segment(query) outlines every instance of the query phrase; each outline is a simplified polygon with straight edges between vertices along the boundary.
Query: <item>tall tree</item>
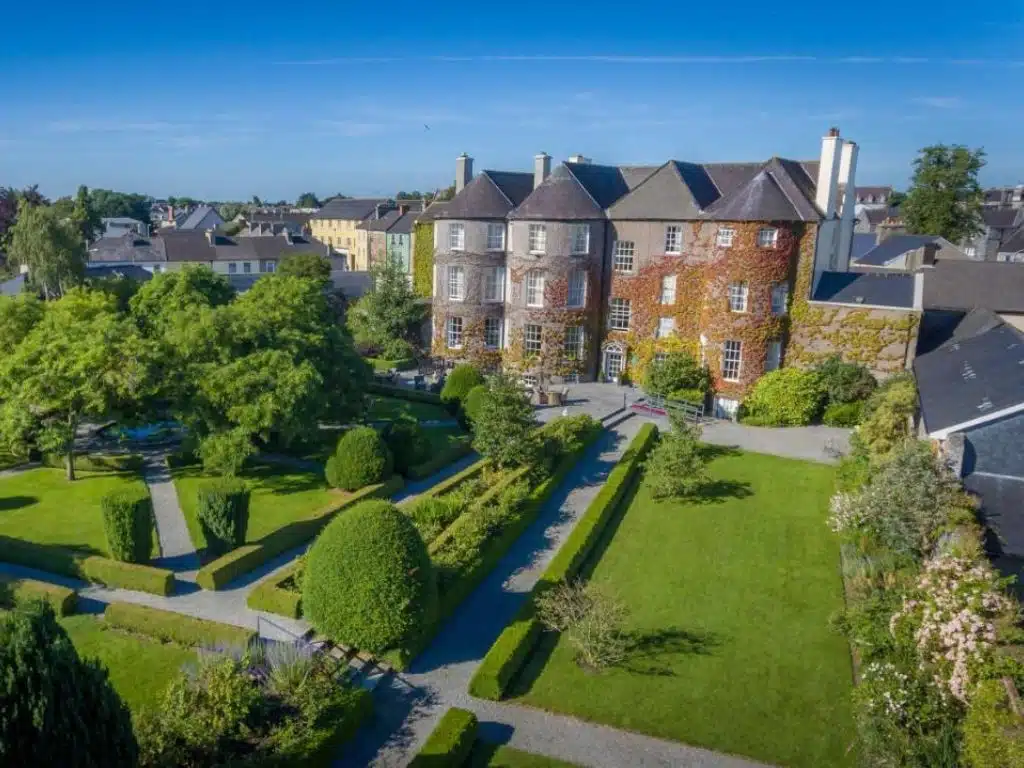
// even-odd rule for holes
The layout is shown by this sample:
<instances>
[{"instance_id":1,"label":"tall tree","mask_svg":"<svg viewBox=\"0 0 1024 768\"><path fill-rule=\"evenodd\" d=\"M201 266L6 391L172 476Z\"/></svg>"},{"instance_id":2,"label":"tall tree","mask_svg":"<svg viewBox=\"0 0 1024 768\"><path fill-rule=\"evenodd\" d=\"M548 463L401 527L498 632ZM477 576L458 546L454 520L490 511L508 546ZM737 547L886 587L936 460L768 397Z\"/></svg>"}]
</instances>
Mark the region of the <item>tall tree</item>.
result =
<instances>
[{"instance_id":1,"label":"tall tree","mask_svg":"<svg viewBox=\"0 0 1024 768\"><path fill-rule=\"evenodd\" d=\"M16 190L11 187L0 187L0 249L2 249L8 232L13 226L17 218L18 200L18 195Z\"/></svg>"},{"instance_id":2,"label":"tall tree","mask_svg":"<svg viewBox=\"0 0 1024 768\"><path fill-rule=\"evenodd\" d=\"M258 207L262 206L263 204L261 200L257 195L253 195L251 199L251 205Z\"/></svg>"},{"instance_id":3,"label":"tall tree","mask_svg":"<svg viewBox=\"0 0 1024 768\"><path fill-rule=\"evenodd\" d=\"M384 348L396 342L414 343L418 333L419 326L426 314L427 308L412 289L406 274L399 263L388 260L371 266L372 289L348 309L348 325L357 344L368 347Z\"/></svg>"},{"instance_id":4,"label":"tall tree","mask_svg":"<svg viewBox=\"0 0 1024 768\"><path fill-rule=\"evenodd\" d=\"M910 188L899 209L910 233L938 235L957 244L979 233L982 228L981 212L983 193L977 177L985 162L985 153L983 149L971 150L961 145L934 145L923 148L914 162L914 172Z\"/></svg>"},{"instance_id":5,"label":"tall tree","mask_svg":"<svg viewBox=\"0 0 1024 768\"><path fill-rule=\"evenodd\" d=\"M100 217L125 217L132 218L147 224L150 222L151 199L147 196L133 193L123 193L105 189L95 188L90 193L94 209Z\"/></svg>"},{"instance_id":6,"label":"tall tree","mask_svg":"<svg viewBox=\"0 0 1024 768\"><path fill-rule=\"evenodd\" d=\"M101 218L95 209L88 187L81 185L77 191L71 216L71 222L85 244L89 244L102 233L103 229Z\"/></svg>"},{"instance_id":7,"label":"tall tree","mask_svg":"<svg viewBox=\"0 0 1024 768\"><path fill-rule=\"evenodd\" d=\"M17 454L25 454L28 446L35 445L45 452L64 455L68 480L75 480L75 435L80 424L87 419L101 421L134 411L155 386L154 347L140 335L131 321L117 313L115 299L106 293L73 288L60 300L47 303L42 317L0 363L0 433Z\"/></svg>"},{"instance_id":8,"label":"tall tree","mask_svg":"<svg viewBox=\"0 0 1024 768\"><path fill-rule=\"evenodd\" d=\"M43 317L44 306L34 294L26 292L15 296L8 296L0 297L0 354L6 355L13 351L22 340Z\"/></svg>"},{"instance_id":9,"label":"tall tree","mask_svg":"<svg viewBox=\"0 0 1024 768\"><path fill-rule=\"evenodd\" d=\"M224 203L218 206L218 213L225 222L230 222L238 216L243 210L243 205L238 203Z\"/></svg>"},{"instance_id":10,"label":"tall tree","mask_svg":"<svg viewBox=\"0 0 1024 768\"><path fill-rule=\"evenodd\" d=\"M0 737L0 765L109 766L113 768L133 768L137 761L138 747L133 733L130 711L111 685L107 671L97 660L80 658L70 638L57 621L52 608L44 602L36 602L0 616Z\"/></svg>"},{"instance_id":11,"label":"tall tree","mask_svg":"<svg viewBox=\"0 0 1024 768\"><path fill-rule=\"evenodd\" d=\"M489 379L487 391L481 400L476 414L473 419L473 448L499 466L521 466L534 462L542 448L535 430L535 419L532 406L517 379L507 374L497 374Z\"/></svg>"},{"instance_id":12,"label":"tall tree","mask_svg":"<svg viewBox=\"0 0 1024 768\"><path fill-rule=\"evenodd\" d=\"M30 283L48 299L61 296L65 291L82 282L87 258L86 246L72 222L60 218L54 207L34 206L22 201L19 207L18 220L10 232L9 254L14 263L27 267Z\"/></svg>"},{"instance_id":13,"label":"tall tree","mask_svg":"<svg viewBox=\"0 0 1024 768\"><path fill-rule=\"evenodd\" d=\"M296 199L296 207L301 208L316 208L320 207L320 203L316 195L310 191L302 194Z\"/></svg>"},{"instance_id":14,"label":"tall tree","mask_svg":"<svg viewBox=\"0 0 1024 768\"><path fill-rule=\"evenodd\" d=\"M328 281L331 276L331 265L326 257L318 253L309 252L289 254L282 260L277 270L278 275L288 275L322 281Z\"/></svg>"}]
</instances>

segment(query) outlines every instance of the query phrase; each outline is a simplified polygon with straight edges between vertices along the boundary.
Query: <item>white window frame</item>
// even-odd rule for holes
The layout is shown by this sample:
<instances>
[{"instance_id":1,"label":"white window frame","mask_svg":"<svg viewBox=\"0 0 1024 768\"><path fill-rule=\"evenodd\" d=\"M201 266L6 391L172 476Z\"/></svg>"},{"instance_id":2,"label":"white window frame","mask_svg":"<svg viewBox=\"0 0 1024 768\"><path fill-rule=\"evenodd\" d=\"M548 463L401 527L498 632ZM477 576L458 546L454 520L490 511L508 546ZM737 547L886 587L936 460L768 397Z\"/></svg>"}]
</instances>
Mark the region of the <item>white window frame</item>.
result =
<instances>
[{"instance_id":1,"label":"white window frame","mask_svg":"<svg viewBox=\"0 0 1024 768\"><path fill-rule=\"evenodd\" d=\"M777 339L768 340L766 355L765 370L766 373L776 370L781 367L782 341Z\"/></svg>"},{"instance_id":2,"label":"white window frame","mask_svg":"<svg viewBox=\"0 0 1024 768\"><path fill-rule=\"evenodd\" d=\"M659 317L658 324L655 333L655 339L661 339L666 338L675 334L676 326L674 317Z\"/></svg>"},{"instance_id":3,"label":"white window frame","mask_svg":"<svg viewBox=\"0 0 1024 768\"><path fill-rule=\"evenodd\" d=\"M252 265L250 261L246 261L242 263L242 265L244 274L252 274Z\"/></svg>"},{"instance_id":4,"label":"white window frame","mask_svg":"<svg viewBox=\"0 0 1024 768\"><path fill-rule=\"evenodd\" d=\"M728 304L730 312L743 313L748 312L749 300L749 287L747 283L743 281L729 283L728 290Z\"/></svg>"},{"instance_id":5,"label":"white window frame","mask_svg":"<svg viewBox=\"0 0 1024 768\"><path fill-rule=\"evenodd\" d=\"M724 381L737 382L740 380L742 373L742 341L736 340L725 340L722 345L721 375Z\"/></svg>"},{"instance_id":6,"label":"white window frame","mask_svg":"<svg viewBox=\"0 0 1024 768\"><path fill-rule=\"evenodd\" d=\"M502 340L503 322L501 317L487 317L484 321L484 346L489 349L499 349L502 345Z\"/></svg>"},{"instance_id":7,"label":"white window frame","mask_svg":"<svg viewBox=\"0 0 1024 768\"><path fill-rule=\"evenodd\" d=\"M504 301L505 287L505 267L492 267L485 270L484 281L484 294L483 301L488 302L498 303Z\"/></svg>"},{"instance_id":8,"label":"white window frame","mask_svg":"<svg viewBox=\"0 0 1024 768\"><path fill-rule=\"evenodd\" d=\"M544 274L539 270L528 270L524 279L525 285L524 293L527 307L540 308L544 307L544 291L545 287L544 278Z\"/></svg>"},{"instance_id":9,"label":"white window frame","mask_svg":"<svg viewBox=\"0 0 1024 768\"><path fill-rule=\"evenodd\" d=\"M584 270L574 270L569 273L566 307L571 308L582 308L586 306L587 284L587 272Z\"/></svg>"},{"instance_id":10,"label":"white window frame","mask_svg":"<svg viewBox=\"0 0 1024 768\"><path fill-rule=\"evenodd\" d=\"M616 240L613 247L613 271L620 273L625 273L629 274L633 273L635 265L635 241Z\"/></svg>"},{"instance_id":11,"label":"white window frame","mask_svg":"<svg viewBox=\"0 0 1024 768\"><path fill-rule=\"evenodd\" d=\"M236 262L228 262L228 274L237 274L238 269Z\"/></svg>"},{"instance_id":12,"label":"white window frame","mask_svg":"<svg viewBox=\"0 0 1024 768\"><path fill-rule=\"evenodd\" d=\"M466 294L466 281L465 268L461 266L449 266L447 278L447 295L449 301L464 301Z\"/></svg>"},{"instance_id":13,"label":"white window frame","mask_svg":"<svg viewBox=\"0 0 1024 768\"><path fill-rule=\"evenodd\" d=\"M667 225L665 229L665 254L677 255L682 253L682 226L678 225Z\"/></svg>"},{"instance_id":14,"label":"white window frame","mask_svg":"<svg viewBox=\"0 0 1024 768\"><path fill-rule=\"evenodd\" d=\"M543 347L543 330L541 325L537 324L525 324L523 330L523 349L526 356L540 355Z\"/></svg>"},{"instance_id":15,"label":"white window frame","mask_svg":"<svg viewBox=\"0 0 1024 768\"><path fill-rule=\"evenodd\" d=\"M767 227L759 229L757 237L757 244L759 248L768 249L773 249L777 247L778 239L778 229L773 227Z\"/></svg>"},{"instance_id":16,"label":"white window frame","mask_svg":"<svg viewBox=\"0 0 1024 768\"><path fill-rule=\"evenodd\" d=\"M586 255L590 253L590 227L586 224L573 224L571 227L570 255Z\"/></svg>"},{"instance_id":17,"label":"white window frame","mask_svg":"<svg viewBox=\"0 0 1024 768\"><path fill-rule=\"evenodd\" d=\"M530 254L536 254L541 255L546 253L546 225L532 223L528 225L528 249Z\"/></svg>"},{"instance_id":18,"label":"white window frame","mask_svg":"<svg viewBox=\"0 0 1024 768\"><path fill-rule=\"evenodd\" d=\"M728 248L732 247L735 234L735 229L731 227L720 227L716 235L716 245L720 248Z\"/></svg>"},{"instance_id":19,"label":"white window frame","mask_svg":"<svg viewBox=\"0 0 1024 768\"><path fill-rule=\"evenodd\" d=\"M972 259L976 258L977 254L977 250L976 246L970 245L972 246L965 246L964 251L965 255L969 258Z\"/></svg>"},{"instance_id":20,"label":"white window frame","mask_svg":"<svg viewBox=\"0 0 1024 768\"><path fill-rule=\"evenodd\" d=\"M782 315L786 313L789 293L789 286L787 282L773 284L771 295L771 308L773 315Z\"/></svg>"},{"instance_id":21,"label":"white window frame","mask_svg":"<svg viewBox=\"0 0 1024 768\"><path fill-rule=\"evenodd\" d=\"M265 264L265 271L268 273L276 273L276 261L267 261Z\"/></svg>"},{"instance_id":22,"label":"white window frame","mask_svg":"<svg viewBox=\"0 0 1024 768\"><path fill-rule=\"evenodd\" d=\"M574 360L578 361L583 360L585 352L584 335L584 328L581 326L566 326L563 347L563 355L566 360Z\"/></svg>"},{"instance_id":23,"label":"white window frame","mask_svg":"<svg viewBox=\"0 0 1024 768\"><path fill-rule=\"evenodd\" d=\"M487 251L492 252L505 250L505 227L503 223L492 222L487 224Z\"/></svg>"},{"instance_id":24,"label":"white window frame","mask_svg":"<svg viewBox=\"0 0 1024 768\"><path fill-rule=\"evenodd\" d=\"M609 328L613 330L628 331L631 323L631 303L629 299L615 297L610 299L609 310Z\"/></svg>"},{"instance_id":25,"label":"white window frame","mask_svg":"<svg viewBox=\"0 0 1024 768\"><path fill-rule=\"evenodd\" d=\"M463 329L464 331L463 318L460 316L449 316L446 320L445 330L446 332L446 346L451 349L461 349L463 345Z\"/></svg>"},{"instance_id":26,"label":"white window frame","mask_svg":"<svg viewBox=\"0 0 1024 768\"><path fill-rule=\"evenodd\" d=\"M625 368L625 356L622 350L617 348L607 348L604 353L604 358L602 367L607 377L616 379L621 376ZM613 371L609 369L613 368L610 364L612 360L617 361Z\"/></svg>"},{"instance_id":27,"label":"white window frame","mask_svg":"<svg viewBox=\"0 0 1024 768\"><path fill-rule=\"evenodd\" d=\"M450 251L465 251L465 224L458 222L453 222L448 224L448 245Z\"/></svg>"},{"instance_id":28,"label":"white window frame","mask_svg":"<svg viewBox=\"0 0 1024 768\"><path fill-rule=\"evenodd\" d=\"M663 305L674 305L676 301L677 275L662 276L661 285L660 303Z\"/></svg>"}]
</instances>

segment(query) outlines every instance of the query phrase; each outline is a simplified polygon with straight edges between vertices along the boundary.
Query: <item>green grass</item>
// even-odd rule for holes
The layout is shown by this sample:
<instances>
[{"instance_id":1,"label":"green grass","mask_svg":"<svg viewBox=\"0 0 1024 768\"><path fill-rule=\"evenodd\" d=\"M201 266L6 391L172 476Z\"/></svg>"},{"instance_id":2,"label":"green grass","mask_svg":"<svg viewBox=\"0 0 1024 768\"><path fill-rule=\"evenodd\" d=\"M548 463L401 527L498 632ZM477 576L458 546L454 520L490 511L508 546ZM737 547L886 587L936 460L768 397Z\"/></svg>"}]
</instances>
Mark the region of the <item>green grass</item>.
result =
<instances>
[{"instance_id":1,"label":"green grass","mask_svg":"<svg viewBox=\"0 0 1024 768\"><path fill-rule=\"evenodd\" d=\"M57 546L105 556L109 555L104 531L101 504L102 496L113 491L146 490L139 476L126 473L95 473L79 472L77 481L68 482L62 469L38 468L0 479L0 534L43 545Z\"/></svg>"},{"instance_id":2,"label":"green grass","mask_svg":"<svg viewBox=\"0 0 1024 768\"><path fill-rule=\"evenodd\" d=\"M365 417L367 421L395 420L403 416L415 419L419 421L436 420L450 420L454 417L443 406L378 395L368 395L368 406Z\"/></svg>"},{"instance_id":3,"label":"green grass","mask_svg":"<svg viewBox=\"0 0 1024 768\"><path fill-rule=\"evenodd\" d=\"M107 628L100 619L92 615L78 615L64 618L60 620L73 642L80 656L97 658L108 668L112 684L134 713L145 707L154 707L160 702L167 687L178 674L184 664L195 661L197 654L192 650Z\"/></svg>"},{"instance_id":4,"label":"green grass","mask_svg":"<svg viewBox=\"0 0 1024 768\"><path fill-rule=\"evenodd\" d=\"M466 433L460 427L428 427L423 429L423 432L430 444L430 456L432 457L444 450L466 436Z\"/></svg>"},{"instance_id":5,"label":"green grass","mask_svg":"<svg viewBox=\"0 0 1024 768\"><path fill-rule=\"evenodd\" d=\"M843 605L838 544L825 523L835 470L826 466L756 454L726 452L709 464L713 483L701 503L654 502L642 484L617 526L614 522L597 549L591 579L607 587L630 607L627 627L635 646L623 664L596 674L577 667L566 639L547 636L510 691L520 702L627 729L788 766L840 766L851 760L845 751L852 738L850 651L844 639L828 629L829 616Z\"/></svg>"},{"instance_id":6,"label":"green grass","mask_svg":"<svg viewBox=\"0 0 1024 768\"><path fill-rule=\"evenodd\" d=\"M477 740L467 764L469 768L578 768L576 764L563 761L515 749L502 745L496 745Z\"/></svg>"},{"instance_id":7,"label":"green grass","mask_svg":"<svg viewBox=\"0 0 1024 768\"><path fill-rule=\"evenodd\" d=\"M338 494L327 486L321 474L280 465L258 464L246 468L239 476L250 485L251 492L247 542L254 542L289 523L309 518L317 511L328 505ZM197 505L197 491L200 485L210 479L198 466L174 468L173 474L179 502L184 513L191 538L197 549L202 550L207 546L198 518Z\"/></svg>"}]
</instances>

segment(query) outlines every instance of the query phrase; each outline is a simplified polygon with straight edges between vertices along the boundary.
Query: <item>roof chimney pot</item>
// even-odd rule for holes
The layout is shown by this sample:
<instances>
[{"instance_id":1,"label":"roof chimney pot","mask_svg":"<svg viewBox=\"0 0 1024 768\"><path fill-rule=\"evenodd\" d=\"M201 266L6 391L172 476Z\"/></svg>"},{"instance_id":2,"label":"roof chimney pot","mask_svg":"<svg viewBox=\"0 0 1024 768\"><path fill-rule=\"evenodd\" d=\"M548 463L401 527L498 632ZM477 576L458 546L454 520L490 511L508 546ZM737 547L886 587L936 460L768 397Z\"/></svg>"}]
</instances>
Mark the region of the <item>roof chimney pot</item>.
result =
<instances>
[{"instance_id":1,"label":"roof chimney pot","mask_svg":"<svg viewBox=\"0 0 1024 768\"><path fill-rule=\"evenodd\" d=\"M471 180L473 175L473 158L469 157L466 153L462 153L457 159L456 167L455 186L455 193L459 194Z\"/></svg>"},{"instance_id":2,"label":"roof chimney pot","mask_svg":"<svg viewBox=\"0 0 1024 768\"><path fill-rule=\"evenodd\" d=\"M534 179L534 189L540 186L550 174L551 164L551 158L547 153L541 152L535 156Z\"/></svg>"}]
</instances>

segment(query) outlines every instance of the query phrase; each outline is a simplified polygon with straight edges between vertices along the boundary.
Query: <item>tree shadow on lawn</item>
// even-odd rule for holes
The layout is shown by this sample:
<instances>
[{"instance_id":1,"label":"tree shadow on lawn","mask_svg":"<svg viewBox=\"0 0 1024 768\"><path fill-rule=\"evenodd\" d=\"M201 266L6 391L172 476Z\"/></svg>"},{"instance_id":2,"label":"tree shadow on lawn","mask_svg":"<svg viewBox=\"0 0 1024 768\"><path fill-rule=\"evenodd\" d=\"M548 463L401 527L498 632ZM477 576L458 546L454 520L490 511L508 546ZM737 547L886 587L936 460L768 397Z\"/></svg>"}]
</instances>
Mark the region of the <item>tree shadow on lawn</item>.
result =
<instances>
[{"instance_id":1,"label":"tree shadow on lawn","mask_svg":"<svg viewBox=\"0 0 1024 768\"><path fill-rule=\"evenodd\" d=\"M744 481L724 480L720 479L710 481L701 485L698 494L687 501L700 505L724 503L725 499L734 498L741 499L750 497L754 493L749 482Z\"/></svg>"},{"instance_id":2,"label":"tree shadow on lawn","mask_svg":"<svg viewBox=\"0 0 1024 768\"><path fill-rule=\"evenodd\" d=\"M0 512L19 509L30 506L39 502L39 498L32 496L24 496L16 495L14 496L0 497Z\"/></svg>"},{"instance_id":3,"label":"tree shadow on lawn","mask_svg":"<svg viewBox=\"0 0 1024 768\"><path fill-rule=\"evenodd\" d=\"M701 443L699 447L699 453L708 463L718 458L736 456L743 452L737 446L733 446L707 443Z\"/></svg>"},{"instance_id":4,"label":"tree shadow on lawn","mask_svg":"<svg viewBox=\"0 0 1024 768\"><path fill-rule=\"evenodd\" d=\"M693 631L675 627L643 632L632 632L625 634L628 642L625 659L614 666L635 674L664 677L677 675L669 663L676 657L691 655L709 655L723 643L719 636L711 632Z\"/></svg>"}]
</instances>

